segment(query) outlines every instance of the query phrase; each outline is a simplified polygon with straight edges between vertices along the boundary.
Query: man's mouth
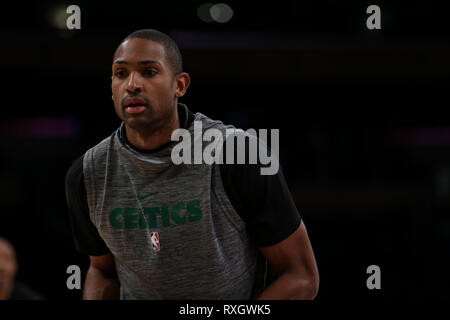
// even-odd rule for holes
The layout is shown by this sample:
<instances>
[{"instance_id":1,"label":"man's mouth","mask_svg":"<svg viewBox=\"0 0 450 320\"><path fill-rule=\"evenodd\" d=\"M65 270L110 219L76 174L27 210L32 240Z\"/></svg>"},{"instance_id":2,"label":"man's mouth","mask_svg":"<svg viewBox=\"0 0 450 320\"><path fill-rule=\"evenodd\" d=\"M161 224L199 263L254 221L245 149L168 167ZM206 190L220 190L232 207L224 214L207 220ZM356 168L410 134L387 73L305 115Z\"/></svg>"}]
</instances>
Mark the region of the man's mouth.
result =
<instances>
[{"instance_id":1,"label":"man's mouth","mask_svg":"<svg viewBox=\"0 0 450 320\"><path fill-rule=\"evenodd\" d=\"M140 113L146 109L146 106L140 105L136 106L127 106L125 109L126 112L131 114L135 114Z\"/></svg>"},{"instance_id":2,"label":"man's mouth","mask_svg":"<svg viewBox=\"0 0 450 320\"><path fill-rule=\"evenodd\" d=\"M137 114L142 112L147 108L148 104L143 100L139 98L130 98L125 101L125 105L124 108L127 113L133 114Z\"/></svg>"}]
</instances>

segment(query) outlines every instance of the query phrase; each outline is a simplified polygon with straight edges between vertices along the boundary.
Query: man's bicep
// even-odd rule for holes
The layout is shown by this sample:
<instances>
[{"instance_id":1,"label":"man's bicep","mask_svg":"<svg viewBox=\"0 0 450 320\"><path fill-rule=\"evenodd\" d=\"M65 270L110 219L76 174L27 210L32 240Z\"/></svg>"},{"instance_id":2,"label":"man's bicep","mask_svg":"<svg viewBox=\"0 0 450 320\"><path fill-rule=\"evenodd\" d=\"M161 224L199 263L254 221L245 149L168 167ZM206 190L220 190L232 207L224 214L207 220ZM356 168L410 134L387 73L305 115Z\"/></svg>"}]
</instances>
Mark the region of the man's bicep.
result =
<instances>
[{"instance_id":1,"label":"man's bicep","mask_svg":"<svg viewBox=\"0 0 450 320\"><path fill-rule=\"evenodd\" d=\"M233 206L246 224L247 230L250 237L256 246L268 246L279 242L283 240L293 233L299 226L301 221L301 217L297 209L283 175L281 167L275 175L261 175L260 170L261 166L257 164L253 165L241 165L234 164L230 165L221 165L221 174L224 187Z\"/></svg>"},{"instance_id":2,"label":"man's bicep","mask_svg":"<svg viewBox=\"0 0 450 320\"><path fill-rule=\"evenodd\" d=\"M89 210L84 182L83 165L83 157L79 157L73 164L67 172L65 181L66 195L70 218L72 231L76 249L81 253L94 256L98 256L110 253L110 251L99 234L97 229L90 219Z\"/></svg>"},{"instance_id":3,"label":"man's bicep","mask_svg":"<svg viewBox=\"0 0 450 320\"><path fill-rule=\"evenodd\" d=\"M261 252L271 265L276 274L279 274L285 272L293 272L307 276L307 277L318 278L318 271L313 251L306 228L302 221L300 225L292 234L282 241L273 245L259 248Z\"/></svg>"}]
</instances>

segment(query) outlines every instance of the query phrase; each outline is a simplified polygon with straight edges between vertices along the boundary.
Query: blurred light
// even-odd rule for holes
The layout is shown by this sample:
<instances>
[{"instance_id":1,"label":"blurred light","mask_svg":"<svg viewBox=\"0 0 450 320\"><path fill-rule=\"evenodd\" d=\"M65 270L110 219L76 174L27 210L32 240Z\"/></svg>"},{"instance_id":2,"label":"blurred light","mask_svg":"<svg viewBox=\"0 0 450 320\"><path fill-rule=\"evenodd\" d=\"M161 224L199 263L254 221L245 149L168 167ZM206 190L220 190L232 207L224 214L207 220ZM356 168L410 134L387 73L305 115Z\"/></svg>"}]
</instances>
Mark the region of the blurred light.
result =
<instances>
[{"instance_id":1,"label":"blurred light","mask_svg":"<svg viewBox=\"0 0 450 320\"><path fill-rule=\"evenodd\" d=\"M401 142L411 145L426 146L442 146L446 147L450 146L450 128L415 128L417 129L403 130L399 131Z\"/></svg>"},{"instance_id":2,"label":"blurred light","mask_svg":"<svg viewBox=\"0 0 450 320\"><path fill-rule=\"evenodd\" d=\"M213 5L213 3L207 3L200 5L197 10L197 14L199 18L203 21L207 23L209 23L213 22L213 18L211 17L210 10Z\"/></svg>"},{"instance_id":3,"label":"blurred light","mask_svg":"<svg viewBox=\"0 0 450 320\"><path fill-rule=\"evenodd\" d=\"M213 5L210 10L210 14L213 20L220 23L225 23L231 20L232 16L233 16L233 12L232 8L228 5L224 3L220 3Z\"/></svg>"},{"instance_id":4,"label":"blurred light","mask_svg":"<svg viewBox=\"0 0 450 320\"><path fill-rule=\"evenodd\" d=\"M197 10L197 14L200 19L205 22L210 23L214 21L216 22L223 23L230 21L233 15L233 11L231 7L224 3L219 3L215 4L211 3L206 3L199 6Z\"/></svg>"},{"instance_id":5,"label":"blurred light","mask_svg":"<svg viewBox=\"0 0 450 320\"><path fill-rule=\"evenodd\" d=\"M60 7L58 8L54 8L51 13L51 21L53 26L59 29L63 30L67 29L66 23L68 16L67 12L65 7Z\"/></svg>"},{"instance_id":6,"label":"blurred light","mask_svg":"<svg viewBox=\"0 0 450 320\"><path fill-rule=\"evenodd\" d=\"M70 116L54 116L52 117L40 117L24 119L22 118L12 118L8 119L2 124L4 136L31 138L71 138L77 136L80 130L80 126L78 118Z\"/></svg>"}]
</instances>

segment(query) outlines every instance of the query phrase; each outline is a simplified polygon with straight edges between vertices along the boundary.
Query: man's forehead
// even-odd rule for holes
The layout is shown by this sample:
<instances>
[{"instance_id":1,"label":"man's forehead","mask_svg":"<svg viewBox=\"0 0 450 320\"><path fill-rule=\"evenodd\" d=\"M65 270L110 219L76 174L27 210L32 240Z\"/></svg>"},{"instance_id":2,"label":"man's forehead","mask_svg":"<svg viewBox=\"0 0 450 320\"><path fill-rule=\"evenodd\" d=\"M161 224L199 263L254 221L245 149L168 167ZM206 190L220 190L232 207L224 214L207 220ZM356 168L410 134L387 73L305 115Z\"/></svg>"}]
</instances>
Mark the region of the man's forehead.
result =
<instances>
[{"instance_id":1,"label":"man's forehead","mask_svg":"<svg viewBox=\"0 0 450 320\"><path fill-rule=\"evenodd\" d=\"M0 253L4 254L7 253L9 255L14 255L14 249L11 244L6 241L0 239Z\"/></svg>"},{"instance_id":2,"label":"man's forehead","mask_svg":"<svg viewBox=\"0 0 450 320\"><path fill-rule=\"evenodd\" d=\"M151 40L138 38L132 38L123 42L117 49L114 55L113 62L118 60L123 61L133 62L150 60L154 61L158 61L161 63L163 63L165 52L164 47L159 43Z\"/></svg>"}]
</instances>

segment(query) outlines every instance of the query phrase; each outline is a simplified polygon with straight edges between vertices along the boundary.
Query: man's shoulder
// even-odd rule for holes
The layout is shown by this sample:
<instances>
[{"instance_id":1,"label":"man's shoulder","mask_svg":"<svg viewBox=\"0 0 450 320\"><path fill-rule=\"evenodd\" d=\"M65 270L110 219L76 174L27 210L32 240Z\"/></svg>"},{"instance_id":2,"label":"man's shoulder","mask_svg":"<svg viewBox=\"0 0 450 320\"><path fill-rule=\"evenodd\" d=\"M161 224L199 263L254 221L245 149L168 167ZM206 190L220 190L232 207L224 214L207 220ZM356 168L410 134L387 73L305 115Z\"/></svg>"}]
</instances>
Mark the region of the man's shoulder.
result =
<instances>
[{"instance_id":1,"label":"man's shoulder","mask_svg":"<svg viewBox=\"0 0 450 320\"><path fill-rule=\"evenodd\" d=\"M82 157L85 161L96 161L104 159L107 157L108 151L111 147L111 146L115 141L115 136L119 134L119 130L116 130L109 136L105 138L95 145L86 150Z\"/></svg>"},{"instance_id":2,"label":"man's shoulder","mask_svg":"<svg viewBox=\"0 0 450 320\"><path fill-rule=\"evenodd\" d=\"M65 181L66 179L66 184L71 185L76 183L83 175L83 162L84 154L80 156L79 156L71 165L67 171L66 174Z\"/></svg>"},{"instance_id":3,"label":"man's shoulder","mask_svg":"<svg viewBox=\"0 0 450 320\"><path fill-rule=\"evenodd\" d=\"M210 129L217 129L221 131L225 131L227 129L236 129L233 125L227 124L225 124L222 120L214 119L211 118L205 115L200 112L197 112L193 114L194 116L190 124L191 127L194 128L196 122L201 123L203 132L204 131Z\"/></svg>"},{"instance_id":4,"label":"man's shoulder","mask_svg":"<svg viewBox=\"0 0 450 320\"><path fill-rule=\"evenodd\" d=\"M90 151L99 151L104 150L109 146L112 141L114 141L114 137L118 134L118 131L115 131L109 136L105 138L95 145L86 151L87 154Z\"/></svg>"},{"instance_id":5,"label":"man's shoulder","mask_svg":"<svg viewBox=\"0 0 450 320\"><path fill-rule=\"evenodd\" d=\"M83 165L84 159L88 154L90 158L95 158L104 153L106 153L107 147L111 142L115 134L117 134L117 130L109 136L105 138L95 145L86 150L85 152L75 159L69 168L66 174L66 180L69 179L78 177L83 174Z\"/></svg>"}]
</instances>

